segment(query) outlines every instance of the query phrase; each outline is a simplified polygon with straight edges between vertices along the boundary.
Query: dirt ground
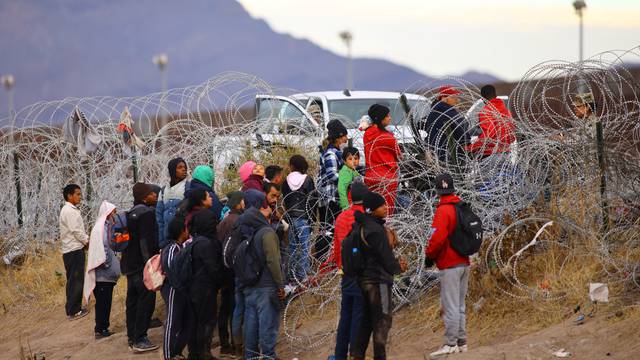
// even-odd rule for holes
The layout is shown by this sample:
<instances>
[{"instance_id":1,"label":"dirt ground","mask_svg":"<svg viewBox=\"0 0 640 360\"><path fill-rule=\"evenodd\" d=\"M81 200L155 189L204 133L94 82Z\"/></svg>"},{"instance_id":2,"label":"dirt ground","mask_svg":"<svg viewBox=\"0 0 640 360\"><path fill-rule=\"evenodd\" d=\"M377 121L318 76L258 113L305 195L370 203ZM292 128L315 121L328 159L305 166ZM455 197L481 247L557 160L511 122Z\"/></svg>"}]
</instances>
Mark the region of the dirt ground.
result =
<instances>
[{"instance_id":1,"label":"dirt ground","mask_svg":"<svg viewBox=\"0 0 640 360\"><path fill-rule=\"evenodd\" d=\"M133 355L127 348L124 323L124 300L120 293L115 299L111 317L114 336L98 341L93 338L94 313L77 321L69 321L65 318L62 304L50 308L14 307L0 316L0 359L20 359L22 355L35 355L35 359L161 359L160 350L145 355ZM622 312L619 316L603 314L587 320L584 325L575 325L571 319L536 332L514 338L509 329L503 329L502 334L491 338L483 338L469 329L469 353L450 355L449 359L476 359L480 360L509 359L558 359L551 353L562 348L571 353L573 359L640 359L640 323L636 312L629 315ZM436 326L434 331L424 330L399 332L398 328L411 316L415 317L415 313L409 308L400 311L394 318L394 327L389 345L389 359L424 359L426 354L436 349L441 343L442 326ZM282 359L323 360L333 353L333 341L318 348L292 350L285 337L281 335L278 347ZM328 331L334 326L334 321L316 322L302 324L302 330L306 327L323 328ZM162 328L150 329L150 340L161 344ZM162 307L161 299L157 307ZM218 348L212 354L217 355Z\"/></svg>"}]
</instances>

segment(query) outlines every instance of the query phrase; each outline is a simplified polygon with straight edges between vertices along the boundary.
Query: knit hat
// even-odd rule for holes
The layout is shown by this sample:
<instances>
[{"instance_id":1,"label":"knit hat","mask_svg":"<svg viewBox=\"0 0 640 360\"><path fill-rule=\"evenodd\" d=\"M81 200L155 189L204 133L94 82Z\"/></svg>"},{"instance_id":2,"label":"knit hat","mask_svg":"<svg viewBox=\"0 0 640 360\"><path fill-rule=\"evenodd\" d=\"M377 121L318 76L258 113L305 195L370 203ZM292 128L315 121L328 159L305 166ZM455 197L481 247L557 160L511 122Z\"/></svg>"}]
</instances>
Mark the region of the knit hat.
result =
<instances>
[{"instance_id":1,"label":"knit hat","mask_svg":"<svg viewBox=\"0 0 640 360\"><path fill-rule=\"evenodd\" d=\"M134 203L137 204L143 203L147 195L153 191L151 185L145 183L137 182L133 187L133 193Z\"/></svg>"},{"instance_id":2,"label":"knit hat","mask_svg":"<svg viewBox=\"0 0 640 360\"><path fill-rule=\"evenodd\" d=\"M159 185L153 184L148 184L151 186L152 192L157 193L155 194L159 194L162 189Z\"/></svg>"},{"instance_id":3,"label":"knit hat","mask_svg":"<svg viewBox=\"0 0 640 360\"><path fill-rule=\"evenodd\" d=\"M439 195L444 195L453 194L455 191L453 179L451 175L447 173L445 173L437 176L434 181L435 185L436 193Z\"/></svg>"},{"instance_id":4,"label":"knit hat","mask_svg":"<svg viewBox=\"0 0 640 360\"><path fill-rule=\"evenodd\" d=\"M170 182L171 186L175 185L178 182L176 178L176 171L177 167L180 163L184 163L186 168L186 163L184 159L180 157L178 157L169 161L168 165L168 169L171 181Z\"/></svg>"},{"instance_id":5,"label":"knit hat","mask_svg":"<svg viewBox=\"0 0 640 360\"><path fill-rule=\"evenodd\" d=\"M385 204L385 199L379 194L375 192L370 191L364 195L363 200L363 204L366 212L371 212L375 210Z\"/></svg>"},{"instance_id":6,"label":"knit hat","mask_svg":"<svg viewBox=\"0 0 640 360\"><path fill-rule=\"evenodd\" d=\"M449 96L460 94L460 91L450 85L444 85L439 88L438 99L440 100Z\"/></svg>"},{"instance_id":7,"label":"knit hat","mask_svg":"<svg viewBox=\"0 0 640 360\"><path fill-rule=\"evenodd\" d=\"M245 205L246 209L254 207L259 209L266 200L266 195L262 192L255 189L249 189L243 192L244 195Z\"/></svg>"},{"instance_id":8,"label":"knit hat","mask_svg":"<svg viewBox=\"0 0 640 360\"><path fill-rule=\"evenodd\" d=\"M207 165L198 165L194 170L192 176L193 180L198 180L203 183L210 187L213 187L215 176L213 169Z\"/></svg>"},{"instance_id":9,"label":"knit hat","mask_svg":"<svg viewBox=\"0 0 640 360\"><path fill-rule=\"evenodd\" d=\"M249 178L253 171L253 170L257 164L253 161L248 161L243 164L242 164L238 170L238 173L242 182L246 182L248 178Z\"/></svg>"},{"instance_id":10,"label":"knit hat","mask_svg":"<svg viewBox=\"0 0 640 360\"><path fill-rule=\"evenodd\" d=\"M231 209L235 208L244 198L244 194L240 191L234 191L227 194L227 206Z\"/></svg>"},{"instance_id":11,"label":"knit hat","mask_svg":"<svg viewBox=\"0 0 640 360\"><path fill-rule=\"evenodd\" d=\"M362 204L364 196L368 193L369 190L365 184L361 182L356 182L354 181L351 185L351 195L352 203L355 204Z\"/></svg>"},{"instance_id":12,"label":"knit hat","mask_svg":"<svg viewBox=\"0 0 640 360\"><path fill-rule=\"evenodd\" d=\"M390 113L390 109L387 107L383 105L377 104L372 104L368 111L368 115L373 123L377 124L381 123L384 118Z\"/></svg>"},{"instance_id":13,"label":"knit hat","mask_svg":"<svg viewBox=\"0 0 640 360\"><path fill-rule=\"evenodd\" d=\"M337 139L343 136L347 135L347 130L345 126L338 120L337 119L333 119L327 124L328 136L329 139Z\"/></svg>"}]
</instances>

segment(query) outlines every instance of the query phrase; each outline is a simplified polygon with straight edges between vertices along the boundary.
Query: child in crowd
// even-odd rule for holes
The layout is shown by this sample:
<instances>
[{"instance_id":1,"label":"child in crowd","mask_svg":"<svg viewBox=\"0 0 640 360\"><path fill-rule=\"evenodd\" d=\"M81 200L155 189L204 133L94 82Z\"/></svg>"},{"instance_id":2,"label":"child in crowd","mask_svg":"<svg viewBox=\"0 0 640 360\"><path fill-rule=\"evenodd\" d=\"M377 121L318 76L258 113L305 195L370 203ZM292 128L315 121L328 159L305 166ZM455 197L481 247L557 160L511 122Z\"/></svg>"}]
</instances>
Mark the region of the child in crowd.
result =
<instances>
[{"instance_id":1,"label":"child in crowd","mask_svg":"<svg viewBox=\"0 0 640 360\"><path fill-rule=\"evenodd\" d=\"M354 147L347 147L342 153L344 164L340 170L338 183L339 203L342 210L348 209L350 205L348 194L348 189L353 181L360 176L356 169L360 160L360 155L358 149Z\"/></svg>"},{"instance_id":2,"label":"child in crowd","mask_svg":"<svg viewBox=\"0 0 640 360\"><path fill-rule=\"evenodd\" d=\"M84 299L88 305L92 291L95 297L95 326L94 330L96 340L111 336L113 333L109 331L109 323L112 301L113 289L120 275L120 268L119 261L114 252L110 247L110 243L113 233L114 218L116 211L116 206L104 200L100 207L98 217L91 232L89 242L87 269L85 276L84 287Z\"/></svg>"},{"instance_id":3,"label":"child in crowd","mask_svg":"<svg viewBox=\"0 0 640 360\"><path fill-rule=\"evenodd\" d=\"M289 160L290 173L287 177L282 189L283 201L285 209L285 217L290 226L288 238L289 238L289 252L290 260L289 269L292 273L292 277L299 281L305 281L310 270L310 262L309 255L310 251L309 242L309 238L311 234L311 229L309 223L309 214L313 213L317 199L315 195L316 191L313 179L306 174L309 166L306 159L300 155L294 155Z\"/></svg>"},{"instance_id":4,"label":"child in crowd","mask_svg":"<svg viewBox=\"0 0 640 360\"><path fill-rule=\"evenodd\" d=\"M190 334L190 328L189 323L193 321L187 295L183 292L177 291L172 287L169 281L165 281L160 291L166 305L166 322L164 332L164 340L163 355L165 360L174 359L182 357L182 352L188 342ZM184 246L189 241L190 235L188 229L185 224L184 218L179 215L174 217L168 225L167 234L168 243L162 253L161 258L162 266L164 273L168 272L174 257Z\"/></svg>"}]
</instances>

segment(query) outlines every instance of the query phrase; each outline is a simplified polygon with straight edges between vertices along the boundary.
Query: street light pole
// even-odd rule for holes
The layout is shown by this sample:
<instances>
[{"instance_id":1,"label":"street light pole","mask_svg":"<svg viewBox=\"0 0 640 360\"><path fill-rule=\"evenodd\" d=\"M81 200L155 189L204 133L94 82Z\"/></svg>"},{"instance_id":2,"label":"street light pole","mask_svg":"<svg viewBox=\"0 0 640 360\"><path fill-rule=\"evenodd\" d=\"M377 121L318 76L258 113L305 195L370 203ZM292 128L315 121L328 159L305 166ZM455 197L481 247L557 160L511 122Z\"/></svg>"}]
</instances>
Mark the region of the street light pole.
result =
<instances>
[{"instance_id":1,"label":"street light pole","mask_svg":"<svg viewBox=\"0 0 640 360\"><path fill-rule=\"evenodd\" d=\"M346 89L353 90L354 86L353 73L352 50L351 43L352 45L353 36L351 32L347 31L343 31L339 33L339 36L345 44L347 48L347 74Z\"/></svg>"},{"instance_id":2,"label":"street light pole","mask_svg":"<svg viewBox=\"0 0 640 360\"><path fill-rule=\"evenodd\" d=\"M584 58L583 57L583 11L587 6L585 0L576 0L573 2L573 6L579 18L579 61L582 62Z\"/></svg>"},{"instance_id":3,"label":"street light pole","mask_svg":"<svg viewBox=\"0 0 640 360\"><path fill-rule=\"evenodd\" d=\"M169 63L168 54L162 53L157 55L153 56L152 61L159 69L161 74L161 91L162 91L160 107L161 116L160 119L160 124L158 124L158 131L166 125L165 113L164 108L164 98L168 89L167 71L168 61Z\"/></svg>"}]
</instances>

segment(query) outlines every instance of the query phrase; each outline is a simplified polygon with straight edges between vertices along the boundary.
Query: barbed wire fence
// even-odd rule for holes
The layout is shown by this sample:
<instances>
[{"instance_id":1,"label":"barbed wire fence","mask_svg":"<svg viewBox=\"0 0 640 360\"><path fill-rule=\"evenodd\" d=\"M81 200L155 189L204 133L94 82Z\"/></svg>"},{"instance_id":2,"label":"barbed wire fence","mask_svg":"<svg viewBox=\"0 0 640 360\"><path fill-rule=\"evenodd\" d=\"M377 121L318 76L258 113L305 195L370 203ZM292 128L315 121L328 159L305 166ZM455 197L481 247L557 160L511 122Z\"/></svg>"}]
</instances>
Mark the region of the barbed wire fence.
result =
<instances>
[{"instance_id":1,"label":"barbed wire fence","mask_svg":"<svg viewBox=\"0 0 640 360\"><path fill-rule=\"evenodd\" d=\"M397 309L414 302L438 284L433 270L424 269L424 251L436 201L429 184L436 175L446 170L455 177L458 194L479 212L488 234L479 266L496 269L503 280L500 289L507 296L522 299L560 300L564 291L543 289L521 280L519 260L536 249L557 245L569 250L569 258L584 256L578 249L580 242L593 241L604 274L602 279L640 289L640 261L638 251L640 231L640 79L630 68L640 60L640 48L602 53L581 63L550 61L532 67L509 95L509 106L514 119L517 140L508 153L495 153L482 157L470 152L457 153L458 159L434 159L424 139L425 132L417 130L399 141L413 150L403 153L397 211L387 221L403 241L396 252L407 260L410 269L396 280L393 297ZM122 98L107 97L75 98L31 104L14 114L16 127L3 129L0 181L6 188L0 194L0 252L10 262L13 257L56 241L63 185L73 182L80 184L85 195L83 210L89 225L102 200L108 200L122 208L131 206L131 187L136 180L162 184L168 183L167 163L172 157L181 156L191 165L210 164L217 174L215 188L219 194L238 185L233 169L252 156L266 162L276 158L275 150L266 145L259 135L265 124L253 122L255 94L280 95L290 90L276 89L257 77L240 73L224 73L201 84L140 97ZM286 303L284 329L292 347L311 349L332 341L333 331L324 329L302 332L296 326L303 320L334 322L340 299L338 275L335 271L318 278L311 287L304 279L293 279L302 289ZM287 123L276 126L281 149L303 153L316 167L322 131L310 132L305 126ZM425 98L414 105L401 125L411 129L428 114L439 89L432 83L417 83L407 87ZM452 77L448 81L461 91L458 109L463 114L481 99L477 86ZM596 109L591 119L578 118L570 105L577 94L590 92L595 98ZM473 117L464 121L467 138L476 135ZM322 235L316 223L311 239L312 243ZM311 259L314 270L327 258ZM283 114L274 111L270 117L282 120Z\"/></svg>"}]
</instances>

